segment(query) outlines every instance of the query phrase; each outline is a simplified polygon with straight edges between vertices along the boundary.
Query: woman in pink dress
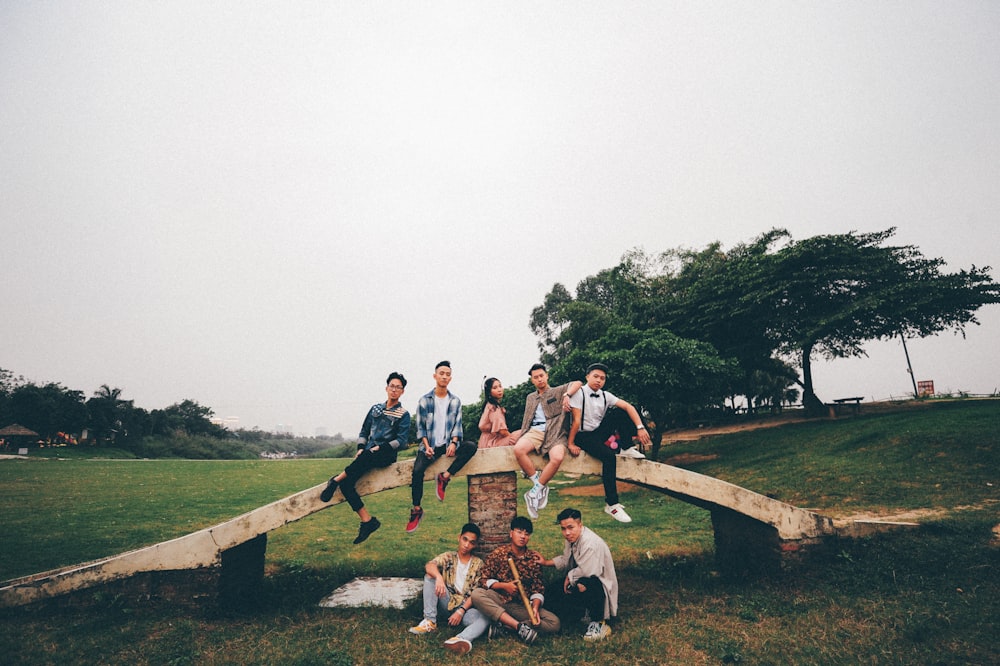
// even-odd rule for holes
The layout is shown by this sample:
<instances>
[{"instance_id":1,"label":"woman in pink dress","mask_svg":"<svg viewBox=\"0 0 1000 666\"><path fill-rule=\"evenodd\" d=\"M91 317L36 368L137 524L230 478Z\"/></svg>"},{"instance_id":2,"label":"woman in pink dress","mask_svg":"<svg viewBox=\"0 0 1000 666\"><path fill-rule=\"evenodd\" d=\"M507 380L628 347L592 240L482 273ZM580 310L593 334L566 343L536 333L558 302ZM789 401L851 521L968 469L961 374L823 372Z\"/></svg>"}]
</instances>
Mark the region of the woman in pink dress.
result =
<instances>
[{"instance_id":1,"label":"woman in pink dress","mask_svg":"<svg viewBox=\"0 0 1000 666\"><path fill-rule=\"evenodd\" d=\"M509 432L506 423L506 410L501 404L504 392L501 382L494 376L485 381L484 386L485 404L479 423L481 437L478 444L479 448L487 448L501 446L512 446L518 439L521 431Z\"/></svg>"}]
</instances>

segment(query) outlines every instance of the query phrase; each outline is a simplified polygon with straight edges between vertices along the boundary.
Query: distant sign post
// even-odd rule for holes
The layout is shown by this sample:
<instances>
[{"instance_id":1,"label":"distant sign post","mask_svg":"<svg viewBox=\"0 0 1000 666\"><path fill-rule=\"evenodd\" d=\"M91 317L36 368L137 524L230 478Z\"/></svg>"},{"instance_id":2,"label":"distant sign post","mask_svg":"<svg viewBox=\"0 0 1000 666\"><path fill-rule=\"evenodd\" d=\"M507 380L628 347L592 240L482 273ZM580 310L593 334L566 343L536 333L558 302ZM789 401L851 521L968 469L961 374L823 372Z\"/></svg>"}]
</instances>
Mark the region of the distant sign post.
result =
<instances>
[{"instance_id":1,"label":"distant sign post","mask_svg":"<svg viewBox=\"0 0 1000 666\"><path fill-rule=\"evenodd\" d=\"M927 397L935 395L934 383L933 380L925 380L917 382L918 392L918 397Z\"/></svg>"}]
</instances>

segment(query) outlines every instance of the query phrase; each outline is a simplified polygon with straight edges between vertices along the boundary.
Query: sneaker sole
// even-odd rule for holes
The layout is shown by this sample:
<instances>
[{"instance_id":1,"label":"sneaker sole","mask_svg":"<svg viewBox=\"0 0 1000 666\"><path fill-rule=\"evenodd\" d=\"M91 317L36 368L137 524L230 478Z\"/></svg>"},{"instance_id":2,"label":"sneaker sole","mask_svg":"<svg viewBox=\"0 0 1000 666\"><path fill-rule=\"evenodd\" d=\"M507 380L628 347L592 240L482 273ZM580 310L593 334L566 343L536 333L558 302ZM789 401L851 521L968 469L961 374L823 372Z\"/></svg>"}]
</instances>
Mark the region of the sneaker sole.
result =
<instances>
[{"instance_id":1,"label":"sneaker sole","mask_svg":"<svg viewBox=\"0 0 1000 666\"><path fill-rule=\"evenodd\" d=\"M464 641L457 641L450 643L446 642L442 644L444 648L456 654L465 654L471 651L472 647L471 644Z\"/></svg>"}]
</instances>

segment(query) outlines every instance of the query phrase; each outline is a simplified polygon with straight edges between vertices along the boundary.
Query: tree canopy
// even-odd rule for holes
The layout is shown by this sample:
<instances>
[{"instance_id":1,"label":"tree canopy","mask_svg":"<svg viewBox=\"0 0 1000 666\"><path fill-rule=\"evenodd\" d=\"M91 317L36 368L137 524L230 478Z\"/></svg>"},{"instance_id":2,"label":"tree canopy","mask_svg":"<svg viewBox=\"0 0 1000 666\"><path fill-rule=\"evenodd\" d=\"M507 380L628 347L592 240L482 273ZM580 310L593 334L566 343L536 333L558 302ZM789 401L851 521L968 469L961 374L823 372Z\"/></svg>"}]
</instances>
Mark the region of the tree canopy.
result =
<instances>
[{"instance_id":1,"label":"tree canopy","mask_svg":"<svg viewBox=\"0 0 1000 666\"><path fill-rule=\"evenodd\" d=\"M652 257L637 249L626 254L618 265L581 280L574 295L557 283L529 319L544 361L564 371L578 372L589 362L600 359L622 373L612 383L623 397L643 406L648 414L672 414L719 405L725 396L745 395L751 407L775 403L798 393L789 389L795 383L802 388L805 407L816 409L823 406L815 391L811 363L815 357L838 358L864 355L865 342L899 336L922 337L979 323L975 315L980 307L1000 301L1000 286L991 279L989 266L946 272L944 259L926 259L916 247L888 245L896 229L877 232L821 235L795 242L786 230L774 229L727 251L717 241L700 250L674 249Z\"/></svg>"}]
</instances>

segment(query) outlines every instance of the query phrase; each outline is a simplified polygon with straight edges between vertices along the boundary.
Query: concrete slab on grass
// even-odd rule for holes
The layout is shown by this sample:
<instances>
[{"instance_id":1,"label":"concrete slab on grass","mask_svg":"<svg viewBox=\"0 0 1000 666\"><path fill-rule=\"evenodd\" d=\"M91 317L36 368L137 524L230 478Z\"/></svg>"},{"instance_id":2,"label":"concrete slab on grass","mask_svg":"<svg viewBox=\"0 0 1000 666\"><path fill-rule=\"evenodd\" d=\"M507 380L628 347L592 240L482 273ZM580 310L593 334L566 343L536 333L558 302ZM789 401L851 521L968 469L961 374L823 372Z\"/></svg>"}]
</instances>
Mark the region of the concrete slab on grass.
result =
<instances>
[{"instance_id":1,"label":"concrete slab on grass","mask_svg":"<svg viewBox=\"0 0 1000 666\"><path fill-rule=\"evenodd\" d=\"M417 579L398 577L365 577L354 579L345 584L320 601L319 607L358 607L373 606L403 609L407 602L419 596L423 588L423 579Z\"/></svg>"}]
</instances>

